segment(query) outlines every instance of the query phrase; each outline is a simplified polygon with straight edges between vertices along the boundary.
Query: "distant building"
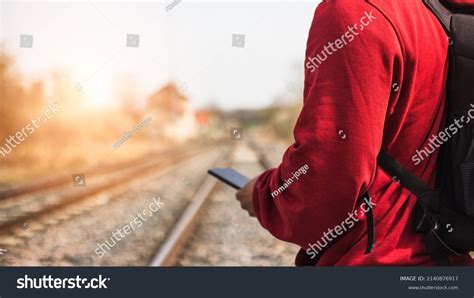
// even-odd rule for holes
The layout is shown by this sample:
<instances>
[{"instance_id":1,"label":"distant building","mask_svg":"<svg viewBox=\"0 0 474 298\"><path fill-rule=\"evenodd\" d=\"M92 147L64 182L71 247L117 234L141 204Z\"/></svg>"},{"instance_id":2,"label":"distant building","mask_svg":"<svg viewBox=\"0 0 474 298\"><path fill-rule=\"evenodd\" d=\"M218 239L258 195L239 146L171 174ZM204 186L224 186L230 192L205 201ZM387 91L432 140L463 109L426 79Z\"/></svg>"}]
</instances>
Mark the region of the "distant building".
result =
<instances>
[{"instance_id":1,"label":"distant building","mask_svg":"<svg viewBox=\"0 0 474 298\"><path fill-rule=\"evenodd\" d=\"M224 136L228 136L226 135L227 130L222 128L226 126L222 119L221 112L217 110L211 108L209 109L204 109L196 111L196 121L198 125L198 131L201 135L205 135L207 139L218 139Z\"/></svg>"},{"instance_id":2,"label":"distant building","mask_svg":"<svg viewBox=\"0 0 474 298\"><path fill-rule=\"evenodd\" d=\"M211 112L210 112L206 110L200 110L196 112L196 120L199 126L204 127L206 127L210 125L213 119Z\"/></svg>"},{"instance_id":3,"label":"distant building","mask_svg":"<svg viewBox=\"0 0 474 298\"><path fill-rule=\"evenodd\" d=\"M187 98L181 94L173 83L170 83L165 86L148 98L146 108L146 114L151 116L153 120L151 123L153 137L170 139L178 141L185 141L195 136L196 132L196 121L194 112L191 107Z\"/></svg>"}]
</instances>

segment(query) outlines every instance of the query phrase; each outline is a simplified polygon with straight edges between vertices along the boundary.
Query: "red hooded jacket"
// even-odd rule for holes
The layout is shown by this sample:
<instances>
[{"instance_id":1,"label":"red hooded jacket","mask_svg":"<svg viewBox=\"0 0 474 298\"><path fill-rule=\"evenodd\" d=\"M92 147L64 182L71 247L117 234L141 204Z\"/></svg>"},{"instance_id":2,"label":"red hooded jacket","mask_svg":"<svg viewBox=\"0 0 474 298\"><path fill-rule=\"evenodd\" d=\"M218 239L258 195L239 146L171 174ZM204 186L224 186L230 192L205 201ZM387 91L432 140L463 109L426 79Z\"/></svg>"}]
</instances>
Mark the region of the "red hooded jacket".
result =
<instances>
[{"instance_id":1,"label":"red hooded jacket","mask_svg":"<svg viewBox=\"0 0 474 298\"><path fill-rule=\"evenodd\" d=\"M438 21L420 0L326 0L321 3L316 10L308 38L305 65L304 104L294 130L295 143L287 149L278 168L267 171L260 176L255 186L253 200L256 213L261 225L279 239L297 244L307 251L308 256L318 260L318 266L400 265L405 266L434 265L433 260L426 254L421 234L416 234L413 229L415 196L377 166L376 158L380 150L385 150L414 174L430 185L434 185L437 151L421 161L414 158L415 152L429 143L429 139L443 128L447 70L448 66L448 38ZM362 202L361 197L367 189L371 193L375 226L376 244L373 253L364 254L367 243L366 217L359 207ZM450 260L457 265L474 265L471 257L467 254ZM473 5L473 0L448 0L457 5Z\"/></svg>"}]
</instances>

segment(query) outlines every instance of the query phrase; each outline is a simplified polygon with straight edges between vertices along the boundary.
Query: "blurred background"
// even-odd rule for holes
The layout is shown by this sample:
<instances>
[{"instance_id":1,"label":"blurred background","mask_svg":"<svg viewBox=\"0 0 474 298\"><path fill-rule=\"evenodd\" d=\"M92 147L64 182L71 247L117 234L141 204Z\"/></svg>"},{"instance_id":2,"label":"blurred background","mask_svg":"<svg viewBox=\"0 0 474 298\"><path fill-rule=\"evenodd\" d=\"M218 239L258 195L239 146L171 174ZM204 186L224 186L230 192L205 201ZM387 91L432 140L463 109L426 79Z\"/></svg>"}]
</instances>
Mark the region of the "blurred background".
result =
<instances>
[{"instance_id":1,"label":"blurred background","mask_svg":"<svg viewBox=\"0 0 474 298\"><path fill-rule=\"evenodd\" d=\"M282 152L293 142L292 130L302 103L305 46L314 11L319 1L269 1L215 2L170 0L165 2L71 2L67 1L45 2L1 1L0 64L0 157L0 227L0 250L4 249L0 265L146 265L166 237L167 231L139 256L117 261L98 259L94 254L94 247L112 231L107 229L87 248L68 257L59 252L61 247L73 247L83 239L93 238L90 234L78 235L73 242L70 236L88 229L78 224L69 228L57 222L69 221L72 216L95 217L90 211L57 218L51 211L43 212L44 207L62 202L62 193L77 192L78 181L83 180L88 187L99 186L119 175L118 171L143 163L141 159L170 158L181 150L186 153L197 148L210 148L209 156L196 158L201 164L194 164L186 157L192 169L181 170L184 174L168 174L154 180L153 185L164 184L158 191L174 201L192 199L206 175L206 168L219 163L217 156L228 148L232 158L225 158L234 166L250 165L253 169L241 168L249 175L259 174L266 166L278 166ZM241 240L238 249L247 248L246 256L226 257L221 245L214 248L224 256L214 260L205 254L211 245L203 247L204 255L192 261L181 261L181 265L290 265L295 248L260 252L265 261L261 261L250 243ZM176 223L185 209L184 205L170 213L169 227ZM216 202L233 201L233 192L224 187ZM143 180L138 189L145 205L151 198L143 188L151 183ZM232 230L240 230L247 224L242 212L240 221L228 223ZM94 170L115 168L95 182ZM271 241L267 245L278 243L266 231L260 231L263 241ZM44 120L45 112L53 105L59 109L50 119ZM100 218L120 218L110 210L97 213ZM116 227L130 219L133 213L110 225ZM41 124L32 131L31 121L41 116ZM248 230L260 229L254 218ZM239 206L233 202L225 210L237 210ZM180 194L177 190L189 186L188 194ZM52 228L59 226L61 230L47 234ZM117 213L131 206L125 203ZM212 236L229 233L225 229ZM7 140L13 136L18 143ZM175 189L168 186L177 181ZM39 247L32 253L31 245ZM283 256L274 260L272 254ZM33 203L40 207L29 209ZM143 239L149 239L143 230Z\"/></svg>"}]
</instances>

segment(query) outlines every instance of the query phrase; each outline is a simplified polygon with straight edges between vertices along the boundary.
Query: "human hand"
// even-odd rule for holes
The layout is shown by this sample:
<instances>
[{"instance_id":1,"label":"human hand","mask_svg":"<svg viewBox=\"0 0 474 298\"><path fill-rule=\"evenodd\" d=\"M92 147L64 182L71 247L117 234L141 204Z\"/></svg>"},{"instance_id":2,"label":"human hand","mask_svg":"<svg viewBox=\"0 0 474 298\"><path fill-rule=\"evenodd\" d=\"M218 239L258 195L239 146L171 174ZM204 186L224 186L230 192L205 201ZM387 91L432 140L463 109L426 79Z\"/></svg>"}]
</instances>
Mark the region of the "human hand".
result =
<instances>
[{"instance_id":1,"label":"human hand","mask_svg":"<svg viewBox=\"0 0 474 298\"><path fill-rule=\"evenodd\" d=\"M239 202L240 202L242 209L246 210L252 218L256 216L255 211L253 205L253 190L258 176L248 182L243 188L236 192L236 197Z\"/></svg>"}]
</instances>

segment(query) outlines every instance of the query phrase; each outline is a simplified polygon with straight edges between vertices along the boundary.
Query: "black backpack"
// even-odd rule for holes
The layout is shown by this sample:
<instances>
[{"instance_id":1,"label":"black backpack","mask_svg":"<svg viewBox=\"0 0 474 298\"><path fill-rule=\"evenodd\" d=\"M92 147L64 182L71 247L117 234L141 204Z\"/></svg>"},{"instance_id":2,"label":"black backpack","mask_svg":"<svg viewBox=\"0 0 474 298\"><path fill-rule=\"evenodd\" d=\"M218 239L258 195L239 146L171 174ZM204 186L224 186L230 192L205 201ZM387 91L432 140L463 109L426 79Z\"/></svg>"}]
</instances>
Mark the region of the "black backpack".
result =
<instances>
[{"instance_id":1,"label":"black backpack","mask_svg":"<svg viewBox=\"0 0 474 298\"><path fill-rule=\"evenodd\" d=\"M447 84L446 115L446 128L452 130L452 135L440 148L437 164L436 188L432 189L428 187L420 180L407 171L393 158L384 152L379 153L378 163L381 168L393 177L397 177L402 185L413 193L417 198L415 231L424 234L426 252L441 266L451 265L447 256L466 253L474 250L474 74L474 15L472 11L448 9L438 0L424 0L425 5L436 15L450 38L449 57L450 65ZM368 232L369 236L368 248L373 247L373 224L369 224ZM452 125L457 125L456 134Z\"/></svg>"}]
</instances>

